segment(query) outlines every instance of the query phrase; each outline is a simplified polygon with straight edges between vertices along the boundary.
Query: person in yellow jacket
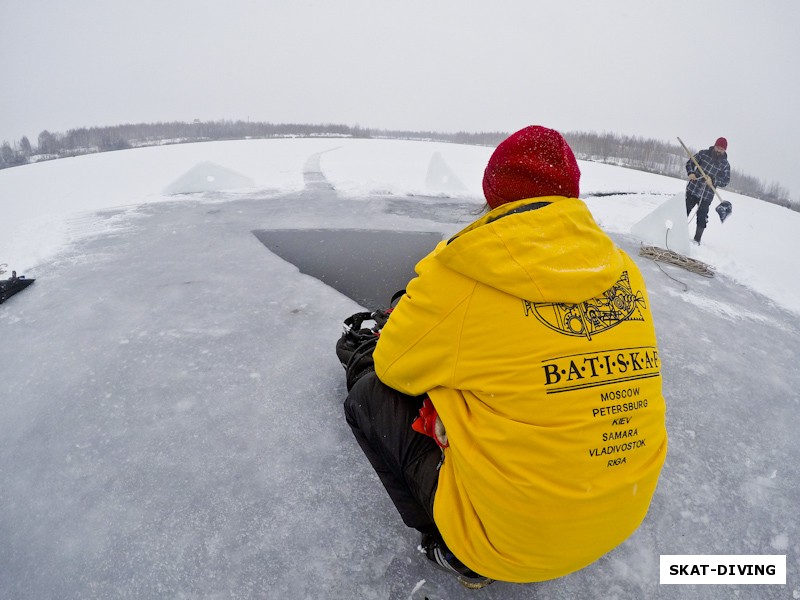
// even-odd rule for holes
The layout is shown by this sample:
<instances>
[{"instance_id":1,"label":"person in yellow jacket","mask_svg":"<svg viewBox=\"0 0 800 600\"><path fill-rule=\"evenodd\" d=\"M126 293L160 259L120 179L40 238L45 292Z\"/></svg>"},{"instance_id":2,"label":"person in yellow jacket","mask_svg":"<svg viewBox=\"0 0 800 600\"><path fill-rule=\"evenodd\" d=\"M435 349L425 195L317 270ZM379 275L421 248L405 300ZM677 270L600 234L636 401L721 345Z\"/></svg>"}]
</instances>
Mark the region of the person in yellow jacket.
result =
<instances>
[{"instance_id":1,"label":"person in yellow jacket","mask_svg":"<svg viewBox=\"0 0 800 600\"><path fill-rule=\"evenodd\" d=\"M667 438L659 351L645 283L635 263L598 226L579 195L580 169L565 139L554 130L532 125L514 134L497 146L486 167L483 186L490 212L439 245L416 265L416 273L381 333L373 355L375 368L356 381L345 402L346 419L407 525L422 532L421 549L434 561L461 574L462 582L477 585L482 581L535 582L560 577L589 565L632 535L647 513L666 454Z\"/></svg>"}]
</instances>

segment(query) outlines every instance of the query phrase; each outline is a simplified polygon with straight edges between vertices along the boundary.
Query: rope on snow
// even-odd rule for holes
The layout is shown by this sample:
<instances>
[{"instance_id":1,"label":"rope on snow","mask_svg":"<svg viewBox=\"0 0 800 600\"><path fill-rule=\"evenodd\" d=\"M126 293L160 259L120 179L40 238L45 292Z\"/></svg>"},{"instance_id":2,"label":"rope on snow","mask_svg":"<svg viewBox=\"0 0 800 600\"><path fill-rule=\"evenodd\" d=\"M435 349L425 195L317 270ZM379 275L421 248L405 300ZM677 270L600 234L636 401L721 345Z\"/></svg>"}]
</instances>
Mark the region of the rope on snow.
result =
<instances>
[{"instance_id":1,"label":"rope on snow","mask_svg":"<svg viewBox=\"0 0 800 600\"><path fill-rule=\"evenodd\" d=\"M670 278L684 286L684 291L688 291L688 285L684 282L677 279L668 274L658 263L662 262L675 265L705 277L714 277L714 272L713 267L700 261L685 256L674 251L653 246L641 245L639 255L653 260L662 272Z\"/></svg>"}]
</instances>

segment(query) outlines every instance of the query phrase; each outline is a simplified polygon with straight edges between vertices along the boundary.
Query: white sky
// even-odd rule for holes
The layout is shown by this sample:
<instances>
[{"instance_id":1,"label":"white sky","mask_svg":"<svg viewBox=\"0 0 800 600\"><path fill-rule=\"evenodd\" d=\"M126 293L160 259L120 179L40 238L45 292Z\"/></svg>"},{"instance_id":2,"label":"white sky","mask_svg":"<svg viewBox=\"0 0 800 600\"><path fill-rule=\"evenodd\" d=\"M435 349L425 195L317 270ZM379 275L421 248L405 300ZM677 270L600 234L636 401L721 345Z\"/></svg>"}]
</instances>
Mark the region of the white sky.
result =
<instances>
[{"instance_id":1,"label":"white sky","mask_svg":"<svg viewBox=\"0 0 800 600\"><path fill-rule=\"evenodd\" d=\"M720 135L728 137L731 165L766 182L778 181L800 201L800 171L796 167L794 144L799 141L800 53L800 0L773 0L763 3L741 0L642 2L638 0L535 2L529 0L468 3L451 0L348 0L344 1L238 0L139 0L127 4L102 0L0 0L0 141L14 142L26 134L35 145L40 131L61 132L83 126L175 120L249 119L275 122L338 123L378 128L450 131L513 131L534 122L561 130L607 131L673 141L678 135L693 149L709 146Z\"/></svg>"}]
</instances>

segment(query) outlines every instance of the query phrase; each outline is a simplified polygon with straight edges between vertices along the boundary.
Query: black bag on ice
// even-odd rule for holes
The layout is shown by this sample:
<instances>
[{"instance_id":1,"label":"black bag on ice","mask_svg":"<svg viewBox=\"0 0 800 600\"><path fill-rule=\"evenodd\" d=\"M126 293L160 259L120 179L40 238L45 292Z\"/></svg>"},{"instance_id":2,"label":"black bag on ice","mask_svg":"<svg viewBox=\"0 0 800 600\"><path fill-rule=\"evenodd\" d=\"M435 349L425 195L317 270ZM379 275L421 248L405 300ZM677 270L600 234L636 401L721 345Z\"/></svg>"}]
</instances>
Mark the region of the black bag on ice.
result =
<instances>
[{"instance_id":1,"label":"black bag on ice","mask_svg":"<svg viewBox=\"0 0 800 600\"><path fill-rule=\"evenodd\" d=\"M16 271L12 271L12 277L6 280L0 280L0 304L15 294L23 290L35 281L35 279L27 279L23 276L17 278Z\"/></svg>"}]
</instances>

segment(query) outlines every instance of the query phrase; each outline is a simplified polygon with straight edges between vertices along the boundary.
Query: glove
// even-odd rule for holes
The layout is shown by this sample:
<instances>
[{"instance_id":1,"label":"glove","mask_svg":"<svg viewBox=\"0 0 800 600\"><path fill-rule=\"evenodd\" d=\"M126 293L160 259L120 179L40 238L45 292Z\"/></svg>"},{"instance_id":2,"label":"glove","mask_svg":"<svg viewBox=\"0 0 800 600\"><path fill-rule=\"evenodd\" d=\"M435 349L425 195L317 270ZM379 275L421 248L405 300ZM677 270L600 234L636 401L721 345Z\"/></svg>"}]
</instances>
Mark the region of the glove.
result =
<instances>
[{"instance_id":1,"label":"glove","mask_svg":"<svg viewBox=\"0 0 800 600\"><path fill-rule=\"evenodd\" d=\"M442 448L447 448L449 444L444 426L436 411L430 399L426 397L419 412L419 416L412 424L412 429L417 432L430 437Z\"/></svg>"},{"instance_id":2,"label":"glove","mask_svg":"<svg viewBox=\"0 0 800 600\"><path fill-rule=\"evenodd\" d=\"M713 187L713 180L710 175L706 175L705 178L705 180L708 186Z\"/></svg>"},{"instance_id":3,"label":"glove","mask_svg":"<svg viewBox=\"0 0 800 600\"><path fill-rule=\"evenodd\" d=\"M690 181L694 181L698 178L697 177L694 173L690 173L688 176L688 178Z\"/></svg>"}]
</instances>

